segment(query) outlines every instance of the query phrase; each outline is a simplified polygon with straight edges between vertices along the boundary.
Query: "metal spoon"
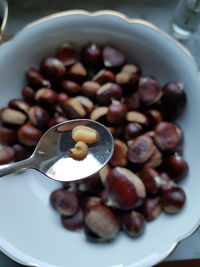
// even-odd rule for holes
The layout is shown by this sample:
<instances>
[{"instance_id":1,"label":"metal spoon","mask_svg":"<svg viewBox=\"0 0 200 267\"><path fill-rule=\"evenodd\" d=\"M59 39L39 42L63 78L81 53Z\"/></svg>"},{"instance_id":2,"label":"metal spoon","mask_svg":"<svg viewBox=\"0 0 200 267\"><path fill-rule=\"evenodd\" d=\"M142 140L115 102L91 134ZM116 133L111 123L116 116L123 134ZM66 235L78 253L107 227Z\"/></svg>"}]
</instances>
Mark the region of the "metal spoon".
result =
<instances>
[{"instance_id":1,"label":"metal spoon","mask_svg":"<svg viewBox=\"0 0 200 267\"><path fill-rule=\"evenodd\" d=\"M33 153L29 158L22 161L1 166L0 167L0 177L16 172L22 171L28 169L34 169L57 181L71 181L84 178L100 170L109 160L113 152L114 143L112 135L106 127L95 121L84 119L78 119L64 122L50 128L41 138ZM89 146L89 152L85 159L81 161L77 161L68 156L69 149L73 148L75 143L72 138L72 129L79 125L84 125L95 129L99 135L98 141L90 145Z\"/></svg>"}]
</instances>

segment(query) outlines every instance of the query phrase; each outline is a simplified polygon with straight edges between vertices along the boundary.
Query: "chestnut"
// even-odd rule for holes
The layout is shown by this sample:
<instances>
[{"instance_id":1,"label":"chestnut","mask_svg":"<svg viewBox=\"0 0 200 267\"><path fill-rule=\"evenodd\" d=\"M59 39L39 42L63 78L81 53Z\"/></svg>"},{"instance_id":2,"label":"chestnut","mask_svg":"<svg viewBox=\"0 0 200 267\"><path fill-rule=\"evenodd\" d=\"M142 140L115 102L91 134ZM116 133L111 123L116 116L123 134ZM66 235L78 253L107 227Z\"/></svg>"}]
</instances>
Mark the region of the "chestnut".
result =
<instances>
[{"instance_id":1,"label":"chestnut","mask_svg":"<svg viewBox=\"0 0 200 267\"><path fill-rule=\"evenodd\" d=\"M84 108L87 114L85 115L88 115L93 111L94 107L94 105L92 101L88 98L84 96L76 96L75 99L79 101Z\"/></svg>"},{"instance_id":2,"label":"chestnut","mask_svg":"<svg viewBox=\"0 0 200 267\"><path fill-rule=\"evenodd\" d=\"M163 118L161 112L155 109L150 109L146 111L145 110L145 115L147 116L149 123L149 128L153 130L154 130L154 129L159 123L163 121Z\"/></svg>"},{"instance_id":3,"label":"chestnut","mask_svg":"<svg viewBox=\"0 0 200 267\"><path fill-rule=\"evenodd\" d=\"M161 150L166 151L173 151L181 144L182 138L182 133L179 127L176 125L170 122L160 122L155 128L155 138L154 138L157 145Z\"/></svg>"},{"instance_id":4,"label":"chestnut","mask_svg":"<svg viewBox=\"0 0 200 267\"><path fill-rule=\"evenodd\" d=\"M118 85L115 83L106 83L98 89L96 93L96 97L97 101L100 105L107 106L111 104L112 99L120 99L122 95L122 88Z\"/></svg>"},{"instance_id":5,"label":"chestnut","mask_svg":"<svg viewBox=\"0 0 200 267\"><path fill-rule=\"evenodd\" d=\"M128 111L126 115L126 120L130 122L133 122L141 124L145 126L148 126L149 122L147 117L142 113L138 111Z\"/></svg>"},{"instance_id":6,"label":"chestnut","mask_svg":"<svg viewBox=\"0 0 200 267\"><path fill-rule=\"evenodd\" d=\"M38 89L44 87L48 87L49 89L51 85L49 81L44 79L44 78L36 69L30 68L26 73L26 78L28 82L28 85L32 87L33 88Z\"/></svg>"},{"instance_id":7,"label":"chestnut","mask_svg":"<svg viewBox=\"0 0 200 267\"><path fill-rule=\"evenodd\" d=\"M176 183L169 177L167 173L163 172L161 172L160 175L160 191L163 192L175 187L177 187Z\"/></svg>"},{"instance_id":8,"label":"chestnut","mask_svg":"<svg viewBox=\"0 0 200 267\"><path fill-rule=\"evenodd\" d=\"M9 145L14 144L17 140L17 131L15 129L11 129L7 127L1 126L0 127L0 143L5 145Z\"/></svg>"},{"instance_id":9,"label":"chestnut","mask_svg":"<svg viewBox=\"0 0 200 267\"><path fill-rule=\"evenodd\" d=\"M66 74L66 75L68 79L78 83L81 83L86 80L87 76L87 71L85 67L84 67L82 63L78 62L76 63L70 67L70 68Z\"/></svg>"},{"instance_id":10,"label":"chestnut","mask_svg":"<svg viewBox=\"0 0 200 267\"><path fill-rule=\"evenodd\" d=\"M94 195L99 195L99 193L103 190L103 186L100 178L99 173L94 173L86 178L77 182L79 191L84 192L90 193Z\"/></svg>"},{"instance_id":11,"label":"chestnut","mask_svg":"<svg viewBox=\"0 0 200 267\"><path fill-rule=\"evenodd\" d=\"M46 57L41 61L40 68L41 73L45 76L44 77L50 80L58 80L62 78L65 74L65 67L63 63L58 59L53 57Z\"/></svg>"},{"instance_id":12,"label":"chestnut","mask_svg":"<svg viewBox=\"0 0 200 267\"><path fill-rule=\"evenodd\" d=\"M113 101L111 105L108 107L107 116L107 121L114 124L118 124L124 122L126 118L127 109L126 105L121 102L117 101Z\"/></svg>"},{"instance_id":13,"label":"chestnut","mask_svg":"<svg viewBox=\"0 0 200 267\"><path fill-rule=\"evenodd\" d=\"M80 208L75 214L69 217L70 216L61 215L61 222L64 227L69 230L74 231L78 230L83 227L84 223L84 215L82 210Z\"/></svg>"},{"instance_id":14,"label":"chestnut","mask_svg":"<svg viewBox=\"0 0 200 267\"><path fill-rule=\"evenodd\" d=\"M56 125L57 124L58 124L67 120L67 118L62 116L57 116L53 117L49 120L48 125L49 129L50 128Z\"/></svg>"},{"instance_id":15,"label":"chestnut","mask_svg":"<svg viewBox=\"0 0 200 267\"><path fill-rule=\"evenodd\" d=\"M166 212L172 214L174 214L178 212L182 209L184 205L186 200L186 196L184 190L179 187L175 187L168 190L164 191L161 197L161 201L162 209Z\"/></svg>"},{"instance_id":16,"label":"chestnut","mask_svg":"<svg viewBox=\"0 0 200 267\"><path fill-rule=\"evenodd\" d=\"M63 102L67 99L69 99L69 96L65 93L61 92L63 93L59 93L58 96L57 101L58 105L62 105Z\"/></svg>"},{"instance_id":17,"label":"chestnut","mask_svg":"<svg viewBox=\"0 0 200 267\"><path fill-rule=\"evenodd\" d=\"M2 147L0 149L0 164L6 164L11 162L15 160L15 151L12 147L6 146Z\"/></svg>"},{"instance_id":18,"label":"chestnut","mask_svg":"<svg viewBox=\"0 0 200 267\"><path fill-rule=\"evenodd\" d=\"M188 170L188 166L187 162L178 154L176 153L173 155L169 155L169 156L165 158L164 164L166 172L170 175L169 176L173 178L174 179L178 179L183 177L187 174Z\"/></svg>"},{"instance_id":19,"label":"chestnut","mask_svg":"<svg viewBox=\"0 0 200 267\"><path fill-rule=\"evenodd\" d=\"M108 241L114 239L119 231L120 226L118 221L116 217L112 211L108 208L105 206L100 204L91 208L89 212L86 214L85 219L85 223L88 228L98 236L104 240L104 241Z\"/></svg>"},{"instance_id":20,"label":"chestnut","mask_svg":"<svg viewBox=\"0 0 200 267\"><path fill-rule=\"evenodd\" d=\"M140 102L137 94L133 94L126 96L123 98L123 102L124 102L128 109L128 111L137 110L139 110L140 106Z\"/></svg>"},{"instance_id":21,"label":"chestnut","mask_svg":"<svg viewBox=\"0 0 200 267\"><path fill-rule=\"evenodd\" d=\"M77 59L77 51L75 46L71 43L64 43L60 45L57 50L57 58L63 63L65 67L69 66L75 63Z\"/></svg>"},{"instance_id":22,"label":"chestnut","mask_svg":"<svg viewBox=\"0 0 200 267\"><path fill-rule=\"evenodd\" d=\"M0 111L0 120L3 125L8 125L19 126L25 123L27 119L27 115L24 113L20 111L11 108L5 107L7 108L2 108Z\"/></svg>"},{"instance_id":23,"label":"chestnut","mask_svg":"<svg viewBox=\"0 0 200 267\"><path fill-rule=\"evenodd\" d=\"M35 101L35 91L33 90L34 89L28 86L27 86L23 88L22 89L22 94L25 99L26 100L31 103Z\"/></svg>"},{"instance_id":24,"label":"chestnut","mask_svg":"<svg viewBox=\"0 0 200 267\"><path fill-rule=\"evenodd\" d=\"M143 77L141 78L140 78L138 90L138 96L141 102L145 105L151 105L159 101L162 95L162 88L159 83L155 80L149 77Z\"/></svg>"},{"instance_id":25,"label":"chestnut","mask_svg":"<svg viewBox=\"0 0 200 267\"><path fill-rule=\"evenodd\" d=\"M138 88L139 76L138 74L123 72L121 72L116 75L116 82L121 86L124 88L124 93L125 95L134 93Z\"/></svg>"},{"instance_id":26,"label":"chestnut","mask_svg":"<svg viewBox=\"0 0 200 267\"><path fill-rule=\"evenodd\" d=\"M114 142L114 151L112 156L110 160L110 164L115 167L117 166L121 167L125 167L127 165L128 159L127 154L128 156L128 151L127 147L125 143L118 139L115 139Z\"/></svg>"},{"instance_id":27,"label":"chestnut","mask_svg":"<svg viewBox=\"0 0 200 267\"><path fill-rule=\"evenodd\" d=\"M30 105L24 100L19 98L17 99L13 99L9 101L8 106L11 108L24 112L25 114L28 113L28 112L30 108Z\"/></svg>"},{"instance_id":28,"label":"chestnut","mask_svg":"<svg viewBox=\"0 0 200 267\"><path fill-rule=\"evenodd\" d=\"M155 168L159 166L163 163L163 156L159 149L155 146L154 147L154 151L150 158L149 158L147 162L144 163L145 166L151 167Z\"/></svg>"},{"instance_id":29,"label":"chestnut","mask_svg":"<svg viewBox=\"0 0 200 267\"><path fill-rule=\"evenodd\" d=\"M40 105L45 107L48 108L54 108L57 103L58 99L58 94L53 90L49 88L42 88L38 90L35 95L35 99Z\"/></svg>"},{"instance_id":30,"label":"chestnut","mask_svg":"<svg viewBox=\"0 0 200 267\"><path fill-rule=\"evenodd\" d=\"M15 151L15 159L16 161L20 161L25 159L29 157L32 151L25 146L20 144L15 144L11 147L13 147Z\"/></svg>"},{"instance_id":31,"label":"chestnut","mask_svg":"<svg viewBox=\"0 0 200 267\"><path fill-rule=\"evenodd\" d=\"M99 175L102 183L104 186L106 182L106 180L111 170L110 166L107 164L99 171Z\"/></svg>"},{"instance_id":32,"label":"chestnut","mask_svg":"<svg viewBox=\"0 0 200 267\"><path fill-rule=\"evenodd\" d=\"M99 121L104 121L106 116L108 112L108 107L100 106L102 107L98 107L93 110L90 115L90 119L92 120Z\"/></svg>"},{"instance_id":33,"label":"chestnut","mask_svg":"<svg viewBox=\"0 0 200 267\"><path fill-rule=\"evenodd\" d=\"M59 211L62 215L67 216L71 216L75 214L78 210L79 209L79 205L77 197L75 194L75 193L68 191L70 190L62 189L57 189L51 193L50 200L51 203L54 208Z\"/></svg>"},{"instance_id":34,"label":"chestnut","mask_svg":"<svg viewBox=\"0 0 200 267\"><path fill-rule=\"evenodd\" d=\"M158 194L160 186L160 178L159 173L153 168L144 166L139 172L138 175L144 184L146 189L146 192L150 194L154 195Z\"/></svg>"},{"instance_id":35,"label":"chestnut","mask_svg":"<svg viewBox=\"0 0 200 267\"><path fill-rule=\"evenodd\" d=\"M21 144L29 146L33 146L37 145L38 142L42 135L42 131L31 124L27 124L29 123L25 124L18 129L18 139Z\"/></svg>"},{"instance_id":36,"label":"chestnut","mask_svg":"<svg viewBox=\"0 0 200 267\"><path fill-rule=\"evenodd\" d=\"M140 135L142 128L142 126L141 125L137 123L131 122L132 123L128 123L125 128L125 139L128 140L132 139Z\"/></svg>"},{"instance_id":37,"label":"chestnut","mask_svg":"<svg viewBox=\"0 0 200 267\"><path fill-rule=\"evenodd\" d=\"M120 167L115 167L110 171L105 183L106 189L108 191L109 195L115 206L119 208L119 209L126 210L132 209L136 207L141 204L141 199L142 201L146 194L144 185L140 178L133 173L133 172L128 169Z\"/></svg>"},{"instance_id":38,"label":"chestnut","mask_svg":"<svg viewBox=\"0 0 200 267\"><path fill-rule=\"evenodd\" d=\"M76 119L84 117L86 114L86 112L83 106L77 99L73 98L69 98L65 100L64 100L62 104L61 103L61 107L64 113L68 119Z\"/></svg>"},{"instance_id":39,"label":"chestnut","mask_svg":"<svg viewBox=\"0 0 200 267\"><path fill-rule=\"evenodd\" d=\"M81 86L77 83L73 81L67 80L62 80L61 82L61 86L64 91L65 92L70 95L72 96L75 95L79 94L81 90Z\"/></svg>"},{"instance_id":40,"label":"chestnut","mask_svg":"<svg viewBox=\"0 0 200 267\"><path fill-rule=\"evenodd\" d=\"M136 74L140 76L141 76L142 71L140 67L138 65L132 64L126 64L122 67L121 72L124 73L132 74Z\"/></svg>"},{"instance_id":41,"label":"chestnut","mask_svg":"<svg viewBox=\"0 0 200 267\"><path fill-rule=\"evenodd\" d=\"M128 159L133 163L143 163L149 159L152 155L154 151L154 145L152 139L146 135L141 135L132 140L131 139L128 143Z\"/></svg>"},{"instance_id":42,"label":"chestnut","mask_svg":"<svg viewBox=\"0 0 200 267\"><path fill-rule=\"evenodd\" d=\"M125 61L125 57L123 53L120 50L110 46L105 46L103 50L103 58L104 66L108 68L118 68L123 66Z\"/></svg>"},{"instance_id":43,"label":"chestnut","mask_svg":"<svg viewBox=\"0 0 200 267\"><path fill-rule=\"evenodd\" d=\"M39 106L32 106L29 111L29 118L31 123L35 126L39 128L45 128L47 125L50 117L49 116L48 112L43 108Z\"/></svg>"},{"instance_id":44,"label":"chestnut","mask_svg":"<svg viewBox=\"0 0 200 267\"><path fill-rule=\"evenodd\" d=\"M161 211L160 197L155 197L157 198L145 198L141 207L141 211L147 221L151 221L158 217Z\"/></svg>"},{"instance_id":45,"label":"chestnut","mask_svg":"<svg viewBox=\"0 0 200 267\"><path fill-rule=\"evenodd\" d=\"M100 197L92 196L91 197L87 197L87 198L83 200L84 212L87 213L94 207L101 204L101 199Z\"/></svg>"},{"instance_id":46,"label":"chestnut","mask_svg":"<svg viewBox=\"0 0 200 267\"><path fill-rule=\"evenodd\" d=\"M111 83L115 81L115 75L112 71L104 69L100 70L93 78L93 81L97 82L98 84L103 85L107 83Z\"/></svg>"},{"instance_id":47,"label":"chestnut","mask_svg":"<svg viewBox=\"0 0 200 267\"><path fill-rule=\"evenodd\" d=\"M102 50L97 44L93 43L89 43L82 48L81 53L81 60L85 66L89 67L90 68L95 68L102 65Z\"/></svg>"},{"instance_id":48,"label":"chestnut","mask_svg":"<svg viewBox=\"0 0 200 267\"><path fill-rule=\"evenodd\" d=\"M95 233L85 224L84 225L84 232L86 237L88 241L97 243L109 241L111 240L106 240L103 238L99 236Z\"/></svg>"},{"instance_id":49,"label":"chestnut","mask_svg":"<svg viewBox=\"0 0 200 267\"><path fill-rule=\"evenodd\" d=\"M91 98L94 98L96 95L96 93L100 86L100 84L94 81L87 81L82 84L82 89L81 89L84 96Z\"/></svg>"},{"instance_id":50,"label":"chestnut","mask_svg":"<svg viewBox=\"0 0 200 267\"><path fill-rule=\"evenodd\" d=\"M163 95L161 99L161 106L163 110L164 116L168 119L174 119L181 114L182 111L186 104L186 96L185 92L183 88L183 84L175 82L167 82L163 87Z\"/></svg>"},{"instance_id":51,"label":"chestnut","mask_svg":"<svg viewBox=\"0 0 200 267\"><path fill-rule=\"evenodd\" d=\"M135 211L131 211L127 213L123 216L123 222L122 227L125 232L131 237L137 237L143 234L145 227L145 220L144 216L140 213Z\"/></svg>"}]
</instances>

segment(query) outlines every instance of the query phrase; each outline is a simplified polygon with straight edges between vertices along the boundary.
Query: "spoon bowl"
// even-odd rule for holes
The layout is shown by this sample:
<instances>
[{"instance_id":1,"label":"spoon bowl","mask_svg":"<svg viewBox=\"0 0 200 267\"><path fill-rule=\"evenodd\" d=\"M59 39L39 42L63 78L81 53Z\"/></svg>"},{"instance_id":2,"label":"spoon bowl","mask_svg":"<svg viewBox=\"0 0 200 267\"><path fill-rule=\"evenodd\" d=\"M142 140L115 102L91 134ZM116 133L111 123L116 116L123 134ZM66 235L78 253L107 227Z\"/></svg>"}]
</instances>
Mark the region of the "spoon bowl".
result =
<instances>
[{"instance_id":1,"label":"spoon bowl","mask_svg":"<svg viewBox=\"0 0 200 267\"><path fill-rule=\"evenodd\" d=\"M112 155L114 146L113 138L109 130L104 126L96 121L84 119L80 119L76 120L72 120L60 123L54 126L44 133L30 158L22 161L1 166L0 169L0 178L8 174L28 169L34 169L39 171L48 177L58 181L62 181L62 182L78 180L89 176L99 171L109 160ZM79 125L91 127L97 131L99 136L97 141L89 146L89 150L85 159L80 161L75 160L69 156L67 152L76 145L72 137L72 130Z\"/></svg>"}]
</instances>

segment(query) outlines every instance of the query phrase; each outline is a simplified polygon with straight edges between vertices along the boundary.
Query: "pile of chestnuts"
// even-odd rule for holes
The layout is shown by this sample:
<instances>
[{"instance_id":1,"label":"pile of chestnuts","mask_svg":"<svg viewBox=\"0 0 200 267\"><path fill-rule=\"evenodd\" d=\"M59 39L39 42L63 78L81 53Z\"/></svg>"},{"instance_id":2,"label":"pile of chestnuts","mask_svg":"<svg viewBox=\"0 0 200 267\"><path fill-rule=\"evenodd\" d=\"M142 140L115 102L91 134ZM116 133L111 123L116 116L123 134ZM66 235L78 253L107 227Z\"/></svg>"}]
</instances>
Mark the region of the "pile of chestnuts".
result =
<instances>
[{"instance_id":1,"label":"pile of chestnuts","mask_svg":"<svg viewBox=\"0 0 200 267\"><path fill-rule=\"evenodd\" d=\"M83 229L88 240L96 242L104 242L113 240L121 230L135 238L144 232L146 223L157 218L162 211L171 214L177 213L184 205L186 198L184 191L177 183L187 174L188 164L183 158L183 134L179 126L174 122L184 109L186 102L186 96L181 83L170 81L163 85L153 76L144 77L140 66L128 61L123 53L116 47L109 45L102 46L94 43L88 43L79 50L72 43L65 43L59 46L54 55L42 59L38 70L31 68L26 71L26 78L27 84L22 90L22 97L10 100L7 106L0 109L0 143L3 145L0 150L0 164L3 164L24 159L30 155L42 135L48 128L66 120L81 118L89 118L100 122L107 126L113 135L114 139L114 152L110 161L101 171L81 181L62 184L61 188L51 193L50 200L51 204L61 215L61 222L66 229L73 230Z\"/></svg>"}]
</instances>

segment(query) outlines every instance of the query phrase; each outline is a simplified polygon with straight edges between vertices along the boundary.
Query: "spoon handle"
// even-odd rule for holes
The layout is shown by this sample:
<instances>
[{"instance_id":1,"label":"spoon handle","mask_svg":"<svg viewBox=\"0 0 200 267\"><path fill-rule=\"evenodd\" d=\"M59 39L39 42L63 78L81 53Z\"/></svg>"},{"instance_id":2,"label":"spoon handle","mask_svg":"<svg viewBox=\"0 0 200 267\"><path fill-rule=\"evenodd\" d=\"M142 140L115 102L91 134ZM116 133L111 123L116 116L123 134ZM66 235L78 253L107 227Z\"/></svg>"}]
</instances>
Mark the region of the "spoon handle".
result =
<instances>
[{"instance_id":1,"label":"spoon handle","mask_svg":"<svg viewBox=\"0 0 200 267\"><path fill-rule=\"evenodd\" d=\"M0 166L0 177L2 177L6 175L21 171L32 168L33 167L31 163L32 162L32 158L31 157L29 158L18 162L7 164Z\"/></svg>"}]
</instances>

